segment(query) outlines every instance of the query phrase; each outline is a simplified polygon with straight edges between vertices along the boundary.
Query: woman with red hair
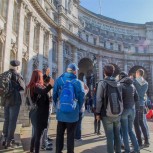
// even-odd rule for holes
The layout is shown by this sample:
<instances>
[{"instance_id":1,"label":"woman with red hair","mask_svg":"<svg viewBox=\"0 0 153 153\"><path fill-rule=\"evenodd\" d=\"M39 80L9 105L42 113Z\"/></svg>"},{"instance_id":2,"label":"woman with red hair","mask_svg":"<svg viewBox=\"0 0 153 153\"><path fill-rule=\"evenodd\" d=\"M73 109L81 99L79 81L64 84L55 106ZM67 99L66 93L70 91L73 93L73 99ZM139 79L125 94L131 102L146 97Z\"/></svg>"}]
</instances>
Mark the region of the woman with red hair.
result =
<instances>
[{"instance_id":1,"label":"woman with red hair","mask_svg":"<svg viewBox=\"0 0 153 153\"><path fill-rule=\"evenodd\" d=\"M27 87L27 90L30 90L30 97L32 102L35 107L34 107L30 110L29 117L30 117L33 128L33 132L31 141L30 150L31 153L34 151L35 153L39 153L40 141L41 135L44 129L47 128L47 125L49 113L49 98L47 93L51 90L54 84L54 80L52 79L50 79L48 86L44 86L43 75L41 71L39 70L34 70L32 74L31 80Z\"/></svg>"}]
</instances>

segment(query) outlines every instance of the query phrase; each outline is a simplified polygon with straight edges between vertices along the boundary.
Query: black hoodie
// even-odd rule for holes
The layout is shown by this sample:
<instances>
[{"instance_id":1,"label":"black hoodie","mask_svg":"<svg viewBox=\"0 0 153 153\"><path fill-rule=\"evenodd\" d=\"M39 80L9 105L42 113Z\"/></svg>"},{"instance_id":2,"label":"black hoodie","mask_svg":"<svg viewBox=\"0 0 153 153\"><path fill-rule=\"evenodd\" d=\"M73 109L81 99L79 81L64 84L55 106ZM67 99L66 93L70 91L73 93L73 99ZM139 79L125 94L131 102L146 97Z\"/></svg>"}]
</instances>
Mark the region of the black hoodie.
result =
<instances>
[{"instance_id":1,"label":"black hoodie","mask_svg":"<svg viewBox=\"0 0 153 153\"><path fill-rule=\"evenodd\" d=\"M128 109L134 107L132 106L136 105L136 109L140 108L139 107L139 99L137 91L134 85L133 86L133 81L128 77L126 77L120 80L120 81L122 88L122 96L124 109Z\"/></svg>"}]
</instances>

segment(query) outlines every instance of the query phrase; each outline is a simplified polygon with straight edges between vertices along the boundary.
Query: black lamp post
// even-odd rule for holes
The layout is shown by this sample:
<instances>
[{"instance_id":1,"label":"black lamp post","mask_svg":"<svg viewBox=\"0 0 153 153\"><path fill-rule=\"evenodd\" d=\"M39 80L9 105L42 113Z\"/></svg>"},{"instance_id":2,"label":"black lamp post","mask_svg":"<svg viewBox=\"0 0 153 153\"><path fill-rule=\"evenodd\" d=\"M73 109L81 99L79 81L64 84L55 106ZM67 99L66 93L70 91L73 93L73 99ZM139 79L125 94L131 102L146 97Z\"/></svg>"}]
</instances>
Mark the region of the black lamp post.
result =
<instances>
[{"instance_id":1,"label":"black lamp post","mask_svg":"<svg viewBox=\"0 0 153 153\"><path fill-rule=\"evenodd\" d=\"M92 72L90 81L91 85L91 91L93 91L95 84L96 74L95 69L96 71L96 67L97 59L95 55L93 55L93 74Z\"/></svg>"}]
</instances>

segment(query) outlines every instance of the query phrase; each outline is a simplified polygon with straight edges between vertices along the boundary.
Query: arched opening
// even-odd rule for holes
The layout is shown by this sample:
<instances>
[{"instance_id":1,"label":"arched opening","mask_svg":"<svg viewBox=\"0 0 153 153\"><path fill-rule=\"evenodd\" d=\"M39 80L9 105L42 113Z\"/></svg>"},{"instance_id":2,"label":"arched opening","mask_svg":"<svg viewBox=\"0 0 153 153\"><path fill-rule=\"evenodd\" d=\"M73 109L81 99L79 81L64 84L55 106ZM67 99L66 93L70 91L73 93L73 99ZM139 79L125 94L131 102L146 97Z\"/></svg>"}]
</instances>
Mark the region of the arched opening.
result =
<instances>
[{"instance_id":1,"label":"arched opening","mask_svg":"<svg viewBox=\"0 0 153 153\"><path fill-rule=\"evenodd\" d=\"M136 66L138 65L134 66L129 70L129 75L132 75L135 79L135 74L138 69L143 69L145 73L144 76L144 77L147 81L148 77L147 79L147 73L146 69L141 66Z\"/></svg>"},{"instance_id":2,"label":"arched opening","mask_svg":"<svg viewBox=\"0 0 153 153\"><path fill-rule=\"evenodd\" d=\"M83 58L83 60L82 58L78 64L79 69L78 74L78 78L82 81L86 83L90 90L93 90L94 86L95 88L96 78L96 71L94 69L93 63L91 59L87 58Z\"/></svg>"}]
</instances>

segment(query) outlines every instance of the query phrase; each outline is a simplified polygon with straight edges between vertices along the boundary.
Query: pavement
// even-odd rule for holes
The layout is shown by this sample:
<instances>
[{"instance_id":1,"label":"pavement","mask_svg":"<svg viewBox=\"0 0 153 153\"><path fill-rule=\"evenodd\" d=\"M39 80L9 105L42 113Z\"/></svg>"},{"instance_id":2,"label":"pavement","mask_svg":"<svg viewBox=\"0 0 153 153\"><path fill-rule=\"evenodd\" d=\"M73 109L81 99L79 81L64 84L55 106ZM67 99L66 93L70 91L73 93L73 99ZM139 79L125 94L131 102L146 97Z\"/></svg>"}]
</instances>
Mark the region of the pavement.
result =
<instances>
[{"instance_id":1,"label":"pavement","mask_svg":"<svg viewBox=\"0 0 153 153\"><path fill-rule=\"evenodd\" d=\"M106 148L106 139L102 125L101 127L101 135L98 135L94 134L94 117L92 113L85 113L85 116L82 123L83 126L82 131L82 141L75 141L75 153L107 153ZM25 153L29 153L31 134L31 127L26 127L21 129L21 139L23 146L24 151L25 149ZM51 151L42 151L41 149L40 153L55 153L55 148L56 132L56 128L57 122L55 118L55 115L52 115L51 119L51 123L50 127L49 132L50 137L53 139L53 150ZM139 152L144 153L153 153L153 120L148 121L148 122L150 130L150 147L146 148L144 148ZM65 139L64 144L64 148L63 153L66 153L66 138ZM66 137L66 135L64 136Z\"/></svg>"}]
</instances>

